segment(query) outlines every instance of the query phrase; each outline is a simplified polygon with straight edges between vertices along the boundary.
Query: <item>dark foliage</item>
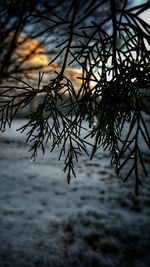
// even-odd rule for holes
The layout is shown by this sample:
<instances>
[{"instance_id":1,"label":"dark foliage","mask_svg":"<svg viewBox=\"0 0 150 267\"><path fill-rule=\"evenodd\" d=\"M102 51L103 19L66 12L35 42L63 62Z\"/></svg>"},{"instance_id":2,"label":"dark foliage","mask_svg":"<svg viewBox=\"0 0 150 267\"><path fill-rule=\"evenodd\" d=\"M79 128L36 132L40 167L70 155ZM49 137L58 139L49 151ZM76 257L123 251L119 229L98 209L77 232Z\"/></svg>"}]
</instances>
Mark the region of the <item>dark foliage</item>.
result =
<instances>
[{"instance_id":1,"label":"dark foliage","mask_svg":"<svg viewBox=\"0 0 150 267\"><path fill-rule=\"evenodd\" d=\"M57 62L62 62L60 71L55 76L48 85L40 89L43 74L39 74L38 89L22 81L22 87L13 86L11 87L6 84L1 85L0 102L0 129L4 130L7 123L11 125L13 119L19 109L24 109L36 96L41 94L43 100L32 113L27 116L28 122L19 130L27 132L27 142L31 142L32 157L36 157L38 149L42 148L44 154L46 144L51 139L51 152L57 147L61 148L59 159L65 154L64 172L67 172L68 184L73 173L75 177L75 169L74 165L81 153L88 153L87 145L91 147L91 160L99 147L103 147L111 156L111 162L119 176L124 166L128 166L124 176L125 181L133 175L135 179L135 191L137 195L141 184L140 175L140 168L142 167L144 175L148 175L143 158L143 154L138 142L141 137L150 150L150 135L147 124L144 118L145 114L150 115L149 106L150 108L149 98L145 96L150 90L150 26L138 16L150 7L149 1L140 5L131 7L129 1L101 1L91 1L75 0L70 1L55 1L55 4L50 1L39 1L34 10L28 9L27 16L20 15L19 19L29 21L33 17L39 19L43 29L33 37L46 35L57 35L57 43L55 49L56 55L50 63ZM74 88L72 81L68 79L66 69L67 65L79 67L83 73L78 77L81 81L81 85L78 91ZM83 129L83 120L89 121L90 130ZM4 65L1 69L3 77L6 76ZM89 143L90 137L95 140L94 145ZM10 54L8 58L5 67L9 67ZM18 18L14 12L13 17ZM17 79L14 75L11 79ZM21 25L19 20L17 25ZM66 93L69 97L65 98Z\"/></svg>"}]
</instances>

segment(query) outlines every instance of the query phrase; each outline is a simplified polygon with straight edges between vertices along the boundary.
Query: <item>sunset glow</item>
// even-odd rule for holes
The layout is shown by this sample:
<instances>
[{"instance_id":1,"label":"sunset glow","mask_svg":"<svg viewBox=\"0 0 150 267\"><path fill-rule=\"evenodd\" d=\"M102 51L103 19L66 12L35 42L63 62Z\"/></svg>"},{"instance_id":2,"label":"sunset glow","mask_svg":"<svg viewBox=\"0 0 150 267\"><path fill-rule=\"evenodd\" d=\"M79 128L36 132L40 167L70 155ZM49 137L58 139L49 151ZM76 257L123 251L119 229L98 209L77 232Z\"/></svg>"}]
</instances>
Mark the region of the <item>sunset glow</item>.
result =
<instances>
[{"instance_id":1,"label":"sunset glow","mask_svg":"<svg viewBox=\"0 0 150 267\"><path fill-rule=\"evenodd\" d=\"M42 45L37 39L30 37L32 36L27 36L21 33L18 37L17 39L16 48L13 55L13 60L16 65L20 64L20 66L22 70L21 76L25 74L25 79L28 79L28 81L34 84L37 82L39 71L43 71L44 73L43 79L42 82L42 86L48 84L52 78L56 77L56 73L60 72L62 67L60 64L54 63L53 63L49 65L50 60L46 54L46 48L42 46ZM72 83L74 85L74 89L78 91L81 86L83 81L82 78L82 70L76 68L66 67L64 74ZM13 33L10 33L9 37L10 41L11 41L13 37ZM95 84L96 83L91 81L90 86L91 89Z\"/></svg>"},{"instance_id":2,"label":"sunset glow","mask_svg":"<svg viewBox=\"0 0 150 267\"><path fill-rule=\"evenodd\" d=\"M45 53L45 48L43 47L42 46L39 41L30 37L26 37L25 35L21 34L18 39L17 46L15 53L16 58L20 61L24 61L24 64L35 67L46 66L47 66L49 62L47 57Z\"/></svg>"},{"instance_id":3,"label":"sunset glow","mask_svg":"<svg viewBox=\"0 0 150 267\"><path fill-rule=\"evenodd\" d=\"M33 55L31 58L31 64L35 64L36 66L40 66L38 65L43 66L47 66L49 62L48 61L48 57L47 59L46 55L42 54L35 54L37 55Z\"/></svg>"}]
</instances>

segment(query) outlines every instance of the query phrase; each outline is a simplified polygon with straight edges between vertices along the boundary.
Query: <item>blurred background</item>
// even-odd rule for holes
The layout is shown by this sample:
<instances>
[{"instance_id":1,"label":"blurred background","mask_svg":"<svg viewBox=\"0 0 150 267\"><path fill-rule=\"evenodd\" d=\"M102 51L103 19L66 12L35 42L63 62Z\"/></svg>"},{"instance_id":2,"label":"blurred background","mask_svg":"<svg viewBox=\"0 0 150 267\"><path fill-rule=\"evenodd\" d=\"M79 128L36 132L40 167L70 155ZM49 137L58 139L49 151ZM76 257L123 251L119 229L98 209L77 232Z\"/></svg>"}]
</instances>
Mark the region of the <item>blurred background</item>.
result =
<instances>
[{"instance_id":1,"label":"blurred background","mask_svg":"<svg viewBox=\"0 0 150 267\"><path fill-rule=\"evenodd\" d=\"M37 103L34 102L16 116L11 128L7 127L5 132L0 131L0 259L0 267L7 267L75 267L150 267L150 230L149 226L150 214L150 168L149 151L144 146L144 161L147 167L148 174L146 178L141 175L143 185L139 197L134 195L134 182L132 178L124 184L122 177L117 177L110 165L110 157L100 148L91 162L86 155L81 155L76 166L77 179L71 179L71 183L68 187L65 173L63 172L64 160L58 161L60 150L56 149L53 153L49 152L51 143L47 143L47 149L44 156L40 151L36 160L31 160L30 145L26 143L26 131L22 134L16 130L26 123L25 115L34 109L40 99L36 98ZM0 75L1 91L7 86L16 86L16 90L27 84L34 88L38 88L40 73L45 72L40 85L41 90L52 79L61 68L64 54L60 45L66 38L65 34L67 25L60 23L60 27L55 28L55 24L64 20L69 17L68 7L71 1L29 0L6 0L0 2ZM93 22L100 23L109 13L109 1L104 1L100 9L95 9L86 19L82 19L84 15L83 10L88 13L89 5L97 6L100 1L89 1L81 0L80 5L80 11L77 19L80 27L88 25ZM80 87L81 83L77 77L81 77L81 69L74 63L66 68L67 75L72 81L77 91ZM141 17L149 24L150 14L147 10ZM129 7L149 1L142 1L128 1ZM105 25L107 32L111 32L111 22ZM145 120L150 124L149 117L145 115ZM62 53L49 65L59 52ZM89 130L86 121L84 127ZM76 45L79 41L74 39ZM119 6L121 1L116 1ZM55 14L59 14L57 18Z\"/></svg>"}]
</instances>

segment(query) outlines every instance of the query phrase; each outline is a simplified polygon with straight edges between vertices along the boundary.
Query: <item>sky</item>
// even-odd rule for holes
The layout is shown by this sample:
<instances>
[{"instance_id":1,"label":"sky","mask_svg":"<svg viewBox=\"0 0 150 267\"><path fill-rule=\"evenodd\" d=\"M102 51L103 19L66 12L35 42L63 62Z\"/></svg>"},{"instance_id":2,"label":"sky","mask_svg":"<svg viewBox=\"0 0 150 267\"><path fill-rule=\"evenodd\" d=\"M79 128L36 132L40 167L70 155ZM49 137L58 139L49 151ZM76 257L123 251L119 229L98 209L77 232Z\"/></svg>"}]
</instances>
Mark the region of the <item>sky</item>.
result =
<instances>
[{"instance_id":1,"label":"sky","mask_svg":"<svg viewBox=\"0 0 150 267\"><path fill-rule=\"evenodd\" d=\"M32 37L29 37L23 44L19 45L18 49L16 50L16 54L15 56L21 61L31 53L33 54L25 61L24 66L26 66L26 67L31 65L37 67L48 67L48 64L50 60L50 58L48 58L46 54L46 50L40 43L37 39L33 39ZM73 68L68 68L68 74L71 78L73 80L77 83L80 84L79 80L75 78L77 77L75 76L80 76L80 75L77 70L71 69ZM140 16L141 18L149 24L150 24L150 10L143 12ZM58 64L52 64L50 70L58 71L60 69L59 68ZM131 2L134 6L136 2L136 4L141 4L148 1L139 0L137 1L131 1ZM21 33L19 41L24 38L26 38L26 36L22 34Z\"/></svg>"}]
</instances>

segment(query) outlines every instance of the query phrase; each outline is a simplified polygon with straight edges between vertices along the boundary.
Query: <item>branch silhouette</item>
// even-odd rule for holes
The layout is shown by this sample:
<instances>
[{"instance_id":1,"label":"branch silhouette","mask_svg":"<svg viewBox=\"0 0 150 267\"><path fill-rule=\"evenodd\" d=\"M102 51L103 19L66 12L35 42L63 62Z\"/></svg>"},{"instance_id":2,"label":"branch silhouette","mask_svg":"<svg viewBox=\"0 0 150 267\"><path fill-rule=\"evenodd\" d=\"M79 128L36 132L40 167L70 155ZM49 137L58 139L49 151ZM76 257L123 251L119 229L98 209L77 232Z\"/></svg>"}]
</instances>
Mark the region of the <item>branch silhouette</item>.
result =
<instances>
[{"instance_id":1,"label":"branch silhouette","mask_svg":"<svg viewBox=\"0 0 150 267\"><path fill-rule=\"evenodd\" d=\"M135 180L135 193L138 194L141 184L141 168L145 176L148 174L144 160L144 155L139 141L142 138L149 151L150 147L150 134L148 128L148 120L145 120L145 114L150 117L150 93L149 89L150 83L150 55L149 51L150 43L150 25L139 17L144 11L150 8L149 2L140 5L130 6L130 1L73 1L57 1L52 6L48 3L44 5L42 1L38 2L32 10L25 12L20 15L13 14L13 18L17 18L16 24L11 23L11 30L5 30L5 36L0 35L1 42L3 47L8 35L13 32L12 40L7 43L8 47L1 67L0 116L0 129L5 131L6 123L10 126L17 112L26 107L35 99L41 95L40 104L36 105L35 109L27 115L27 123L19 130L27 132L27 142L31 143L32 158L36 157L40 147L44 154L47 143L51 140L51 151L59 147L60 151L59 159L65 156L64 165L64 170L67 174L67 179L69 184L72 175L75 176L75 164L80 154L85 153L92 159L100 146L111 155L111 163L114 167L117 175L124 175L124 181L133 176ZM40 37L44 41L46 36L57 36L57 41L53 46L54 55L48 67L59 66L50 78L50 82L44 85L42 84L44 73L39 73L37 88L16 73L23 73L22 66L25 61L21 61L17 67L11 61L16 48L16 39L29 21L34 29L36 25L41 25L40 29L33 34L32 38ZM69 71L72 67L78 69L78 88L69 75ZM90 129L84 129L84 120L89 122ZM7 84L10 79L16 81L14 86ZM24 60L26 61L33 56L31 52ZM5 29L5 18L1 30ZM40 45L33 53L39 52ZM15 66L14 71L9 70ZM43 42L48 48L48 43ZM90 138L95 142L89 142ZM89 154L89 146L92 154Z\"/></svg>"}]
</instances>

